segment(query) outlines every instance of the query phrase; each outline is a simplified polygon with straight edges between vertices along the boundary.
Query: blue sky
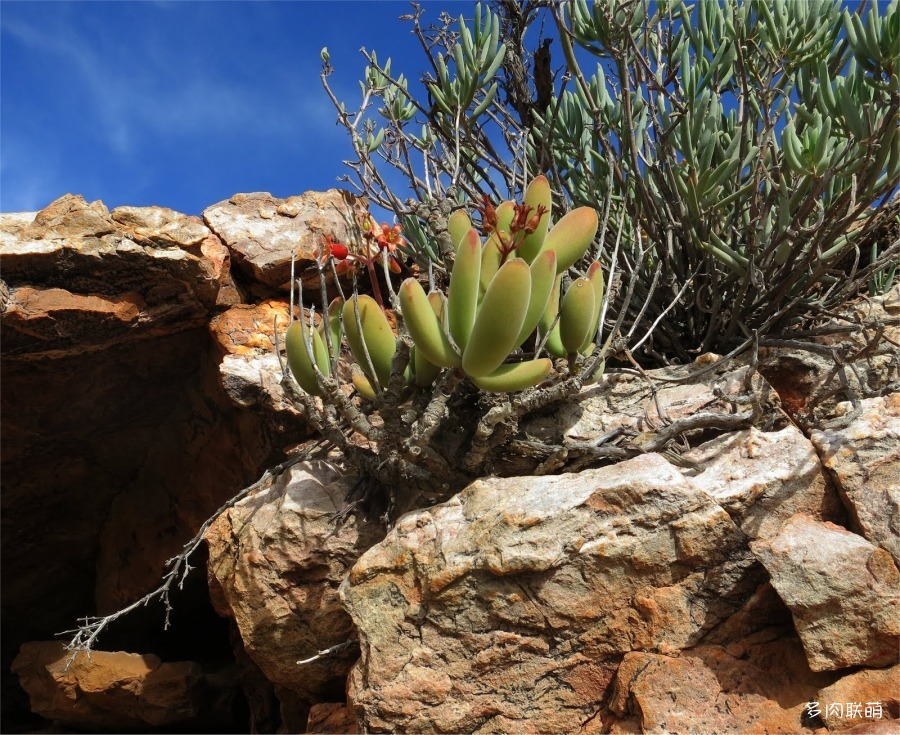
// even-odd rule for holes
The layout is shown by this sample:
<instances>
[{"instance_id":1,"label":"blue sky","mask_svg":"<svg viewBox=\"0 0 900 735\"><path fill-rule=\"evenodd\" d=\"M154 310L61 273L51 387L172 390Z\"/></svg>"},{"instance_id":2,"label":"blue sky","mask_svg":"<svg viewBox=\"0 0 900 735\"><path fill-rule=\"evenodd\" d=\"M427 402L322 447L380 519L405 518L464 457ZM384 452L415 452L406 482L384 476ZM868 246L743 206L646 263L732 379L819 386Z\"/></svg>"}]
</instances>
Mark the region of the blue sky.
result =
<instances>
[{"instance_id":1,"label":"blue sky","mask_svg":"<svg viewBox=\"0 0 900 735\"><path fill-rule=\"evenodd\" d=\"M83 194L87 200L101 199L111 208L121 205L161 205L194 215L237 192L268 191L279 197L333 187L351 151L346 133L335 124L335 112L319 81L321 47L327 46L336 71L329 81L338 96L354 109L365 63L359 47L377 50L380 60L392 55L395 69L417 78L426 61L409 24L397 19L412 9L406 0L299 0L292 2L24 2L1 0L0 17L0 212L33 211L66 193ZM441 10L470 15L474 2L424 2L425 20L436 21Z\"/></svg>"}]
</instances>

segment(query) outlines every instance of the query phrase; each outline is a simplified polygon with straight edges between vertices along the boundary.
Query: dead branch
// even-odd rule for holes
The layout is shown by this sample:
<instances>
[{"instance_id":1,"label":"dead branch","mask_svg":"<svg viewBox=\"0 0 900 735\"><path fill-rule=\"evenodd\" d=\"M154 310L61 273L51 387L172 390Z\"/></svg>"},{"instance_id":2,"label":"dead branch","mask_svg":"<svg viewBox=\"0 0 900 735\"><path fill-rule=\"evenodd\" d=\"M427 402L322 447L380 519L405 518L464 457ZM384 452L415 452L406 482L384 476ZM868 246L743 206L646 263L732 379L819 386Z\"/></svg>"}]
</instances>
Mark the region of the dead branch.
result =
<instances>
[{"instance_id":1,"label":"dead branch","mask_svg":"<svg viewBox=\"0 0 900 735\"><path fill-rule=\"evenodd\" d=\"M81 618L79 627L62 632L61 635L75 634L65 648L72 652L72 661L78 652L84 651L89 655L99 637L107 627L120 618L141 607L145 607L158 600L163 603L165 610L164 628L169 629L172 607L169 596L177 580L177 587L181 589L187 576L193 568L188 561L203 542L206 533L215 521L226 511L251 494L270 485L276 479L293 466L310 458L320 447L316 446L287 460L265 471L257 481L243 489L223 504L200 527L193 537L184 546L180 553L166 561L165 566L168 570L164 575L162 583L155 589L129 605L107 616L88 616Z\"/></svg>"}]
</instances>

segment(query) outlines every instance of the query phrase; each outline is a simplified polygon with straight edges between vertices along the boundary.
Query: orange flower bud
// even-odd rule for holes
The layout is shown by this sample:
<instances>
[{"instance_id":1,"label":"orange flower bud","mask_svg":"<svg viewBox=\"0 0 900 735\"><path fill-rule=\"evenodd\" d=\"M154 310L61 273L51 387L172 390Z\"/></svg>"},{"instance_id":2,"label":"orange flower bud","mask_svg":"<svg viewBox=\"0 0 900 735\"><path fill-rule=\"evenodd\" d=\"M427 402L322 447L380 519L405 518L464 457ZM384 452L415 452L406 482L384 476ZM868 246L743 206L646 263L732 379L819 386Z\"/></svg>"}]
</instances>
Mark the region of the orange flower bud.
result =
<instances>
[{"instance_id":1,"label":"orange flower bud","mask_svg":"<svg viewBox=\"0 0 900 735\"><path fill-rule=\"evenodd\" d=\"M483 235L488 235L496 230L498 224L498 220L496 210L491 203L487 194L483 194L482 203L475 208L481 215L481 227Z\"/></svg>"},{"instance_id":2,"label":"orange flower bud","mask_svg":"<svg viewBox=\"0 0 900 735\"><path fill-rule=\"evenodd\" d=\"M533 234L536 230L542 217L548 210L543 205L539 205L535 214L529 219L524 228L525 233L528 235Z\"/></svg>"}]
</instances>

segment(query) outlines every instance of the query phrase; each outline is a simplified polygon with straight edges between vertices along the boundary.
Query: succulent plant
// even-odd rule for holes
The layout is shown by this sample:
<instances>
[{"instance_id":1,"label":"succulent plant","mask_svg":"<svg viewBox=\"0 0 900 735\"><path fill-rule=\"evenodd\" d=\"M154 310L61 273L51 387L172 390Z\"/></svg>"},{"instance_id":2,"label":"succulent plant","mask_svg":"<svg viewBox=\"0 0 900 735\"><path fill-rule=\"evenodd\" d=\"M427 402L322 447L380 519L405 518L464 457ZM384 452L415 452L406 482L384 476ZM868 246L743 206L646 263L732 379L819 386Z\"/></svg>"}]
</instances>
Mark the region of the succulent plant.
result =
<instances>
[{"instance_id":1,"label":"succulent plant","mask_svg":"<svg viewBox=\"0 0 900 735\"><path fill-rule=\"evenodd\" d=\"M429 298L414 277L401 283L399 295L403 317L418 354L435 366L461 369L482 390L501 392L521 390L539 383L549 374L552 365L546 360L507 362L541 323L553 322L559 311L558 327L568 340L554 355L573 358L591 345L598 326L603 293L601 265L596 261L588 268L588 276L577 279L563 300L564 308L559 309L559 275L584 257L597 231L598 219L595 211L585 206L568 213L551 229L549 223L551 187L545 177L539 175L527 187L522 205L507 201L495 209L485 206L484 214L490 230L484 244L466 214L454 214L449 221L457 255L450 278L445 321L428 305Z\"/></svg>"},{"instance_id":2,"label":"succulent plant","mask_svg":"<svg viewBox=\"0 0 900 735\"><path fill-rule=\"evenodd\" d=\"M328 375L330 368L330 358L326 347L319 330L310 330L302 319L289 324L285 337L287 360L291 371L301 388L312 395L323 395L316 373L317 369L322 375Z\"/></svg>"},{"instance_id":3,"label":"succulent plant","mask_svg":"<svg viewBox=\"0 0 900 735\"><path fill-rule=\"evenodd\" d=\"M524 361L514 354L536 330L539 336L552 326L554 336L546 342L549 354L574 360L591 349L598 328L603 296L603 277L599 261L590 264L586 275L577 278L560 300L562 273L584 257L597 231L598 219L594 210L584 207L574 210L550 228L551 189L546 177L538 176L527 187L522 205L508 200L494 208L485 201L483 224L489 231L484 243L466 213L455 213L450 219L456 254L446 297L440 290L427 294L417 279L409 277L398 288L398 303L403 322L413 344L405 374L407 383L423 388L431 385L443 369L458 369L484 391L511 392L533 387L545 379L552 369L551 361L538 355ZM355 362L351 380L361 395L372 400L389 385L398 338L380 305L371 296L355 293L349 299L334 299L317 329L310 332L303 319L291 323L286 337L288 362L300 386L311 395L323 395L317 372L329 375L343 336Z\"/></svg>"},{"instance_id":4,"label":"succulent plant","mask_svg":"<svg viewBox=\"0 0 900 735\"><path fill-rule=\"evenodd\" d=\"M371 386L364 392L373 396L377 387L386 386L390 377L393 357L396 351L396 338L383 310L373 298L365 295L355 294L343 304L343 328L351 353L362 371L362 377L353 381L357 386L362 383L363 376Z\"/></svg>"}]
</instances>

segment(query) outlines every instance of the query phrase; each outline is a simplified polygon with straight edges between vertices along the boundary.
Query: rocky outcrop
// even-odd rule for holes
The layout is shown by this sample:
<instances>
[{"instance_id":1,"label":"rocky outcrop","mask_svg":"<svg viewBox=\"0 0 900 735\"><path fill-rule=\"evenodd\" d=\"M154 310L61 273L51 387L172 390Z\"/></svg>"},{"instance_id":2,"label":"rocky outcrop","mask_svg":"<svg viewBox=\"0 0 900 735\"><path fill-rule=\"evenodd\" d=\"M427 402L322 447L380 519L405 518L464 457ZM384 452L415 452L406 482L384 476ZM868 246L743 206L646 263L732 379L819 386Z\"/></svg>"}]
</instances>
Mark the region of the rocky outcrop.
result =
<instances>
[{"instance_id":1,"label":"rocky outcrop","mask_svg":"<svg viewBox=\"0 0 900 735\"><path fill-rule=\"evenodd\" d=\"M841 675L815 669L794 629L794 620L749 547L754 540L772 538L799 512L821 524L846 520L846 512L810 441L792 424L766 431L754 428L718 436L686 453L687 466L674 466L658 455L646 455L611 467L555 477L517 477L478 481L445 504L411 513L352 567L343 587L344 602L360 635L362 657L348 680L350 703L366 731L562 731L662 732L660 723L678 723L685 733L713 727L736 732L795 732L806 716L806 705ZM619 414L606 394L589 388L583 405L543 416L527 428L549 437L598 435L622 425L635 430L694 414L700 406L725 413L734 410L721 396L747 384L747 370L721 365L703 385L676 385L650 409L640 407L640 389L627 377L614 381L610 389L619 393ZM254 638L262 666L283 664L290 677L295 653L279 655L274 631L264 615L247 621L244 639ZM281 538L262 545L251 532L238 534L241 543L279 555L288 544ZM235 599L246 591L246 572L219 580ZM284 596L271 581L253 588L267 606ZM317 606L307 601L293 608L314 621ZM830 669L848 665L835 658ZM319 483L333 481L326 471Z\"/></svg>"},{"instance_id":2,"label":"rocky outcrop","mask_svg":"<svg viewBox=\"0 0 900 735\"><path fill-rule=\"evenodd\" d=\"M238 320L222 319L211 333L209 323L247 297L230 272L235 253L200 219L159 207L121 207L110 212L103 204L67 194L38 213L0 214L0 310L2 314L2 437L3 666L6 671L22 642L50 638L86 614L113 612L157 586L164 564L220 505L309 433L301 416L284 404L276 407L259 396L247 400L248 382L237 389L219 372L226 351L237 374L254 376L252 364L266 349L248 346L258 335ZM205 590L190 583L178 602L174 632L163 636L158 608L139 611L120 626L118 635L126 636L129 625L149 628L140 644L171 657L176 638L183 657L208 655L212 646L228 647L227 634L211 609ZM4 709L20 695L8 687L16 679L4 676ZM286 313L286 304L271 303L271 310ZM293 218L295 232L302 234L304 225ZM317 195L300 198L312 207ZM306 230L310 243L319 234Z\"/></svg>"},{"instance_id":3,"label":"rocky outcrop","mask_svg":"<svg viewBox=\"0 0 900 735\"><path fill-rule=\"evenodd\" d=\"M838 732L871 724L879 724L889 720L900 718L900 664L889 668L863 670L845 676L821 690L815 698L815 702L823 720L830 731Z\"/></svg>"},{"instance_id":4,"label":"rocky outcrop","mask_svg":"<svg viewBox=\"0 0 900 735\"><path fill-rule=\"evenodd\" d=\"M308 733L327 733L333 735L341 733L358 733L356 718L353 712L343 704L335 703L319 704L313 706L310 711L306 731Z\"/></svg>"},{"instance_id":5,"label":"rocky outcrop","mask_svg":"<svg viewBox=\"0 0 900 735\"><path fill-rule=\"evenodd\" d=\"M778 431L765 432L753 427L747 430L725 434L701 445L686 453L685 457L703 466L701 473L691 473L691 483L709 495L722 507L750 539L771 538L784 522L796 513L805 513L812 517L824 520L842 519L845 513L837 495L827 482L813 444L792 424Z\"/></svg>"},{"instance_id":6,"label":"rocky outcrop","mask_svg":"<svg viewBox=\"0 0 900 735\"><path fill-rule=\"evenodd\" d=\"M603 708L604 695L624 655L636 649L672 653L694 645L741 606L765 578L746 548L746 538L726 512L658 455L647 455L615 465L574 475L476 481L449 503L406 515L382 543L367 552L351 570L341 592L361 634L362 657L350 683L354 703L369 731L430 732L575 731L599 727L591 724Z\"/></svg>"},{"instance_id":7,"label":"rocky outcrop","mask_svg":"<svg viewBox=\"0 0 900 735\"><path fill-rule=\"evenodd\" d=\"M252 731L327 732L787 732L886 728L897 715L898 457L900 402L888 392L895 364L883 356L857 364L857 387L886 395L861 401L857 412L823 399L817 410L839 419L807 437L784 414L802 412L824 374L818 361L795 390L783 379L778 392L747 366L703 354L695 364L650 372L649 376L612 371L573 400L521 422L522 436L558 446L590 446L626 433L633 460L554 477L552 456L530 477L534 456L512 452L494 468L499 475L478 480L444 503L405 514L389 533L363 478L343 477L325 460L300 463L223 513L207 532L207 581L195 575L174 606L172 639L163 634L160 610L141 610L114 626L109 646L146 654L99 652L66 666L57 643L27 643L14 665L36 711L66 729L232 727L239 685L247 699ZM3 451L4 669L24 641L44 640L89 612L111 612L155 587L165 563L221 503L310 436L302 414L285 398L274 344L289 318L284 290L293 253L302 279L326 234L347 242L364 203L334 190L279 200L267 194L239 194L194 218L159 207L107 207L68 195L38 213L0 215L0 310L3 314ZM645 453L644 441L662 426L700 413L714 415L727 432L695 434L682 456ZM779 373L763 350L764 372L782 380L794 364ZM896 307L890 297L869 302L887 315ZM733 417L755 410L755 428Z\"/></svg>"},{"instance_id":8,"label":"rocky outcrop","mask_svg":"<svg viewBox=\"0 0 900 735\"><path fill-rule=\"evenodd\" d=\"M773 585L792 612L797 631L804 645L811 668L817 671L837 669L855 665L884 666L896 663L900 644L900 606L897 591L900 587L900 572L889 554L861 537L831 523L822 523L799 513L785 523L774 537L752 543L751 548L769 572Z\"/></svg>"},{"instance_id":9,"label":"rocky outcrop","mask_svg":"<svg viewBox=\"0 0 900 735\"><path fill-rule=\"evenodd\" d=\"M204 327L224 285L230 283L228 249L198 220L184 217L194 228L180 233L189 244L186 248L174 238L180 231L171 231L172 239L153 239L146 234L132 239L133 230L121 227L99 201L89 205L82 197L66 196L39 212L30 223L21 218L3 216L0 228L3 278L9 285L9 301L3 315L5 359L33 360L66 357Z\"/></svg>"},{"instance_id":10,"label":"rocky outcrop","mask_svg":"<svg viewBox=\"0 0 900 735\"><path fill-rule=\"evenodd\" d=\"M258 304L239 304L213 317L210 323L210 331L221 355L221 361L218 367L220 382L232 404L241 408L254 411L265 418L275 432L286 437L292 436L298 439L307 435L306 424L297 408L287 399L281 385L282 369L274 349L279 338L283 342L284 331L289 321L289 304L276 300L266 300ZM276 325L279 331L278 340L275 334Z\"/></svg>"},{"instance_id":11,"label":"rocky outcrop","mask_svg":"<svg viewBox=\"0 0 900 735\"><path fill-rule=\"evenodd\" d=\"M717 646L699 646L679 656L637 652L627 654L618 669L609 704L610 708L618 717L609 731L615 733L731 733L749 735L764 733L791 735L806 731L804 717L808 703L816 698L818 689L834 678L810 671L802 649L795 638L754 644L743 656L736 657Z\"/></svg>"}]
</instances>

